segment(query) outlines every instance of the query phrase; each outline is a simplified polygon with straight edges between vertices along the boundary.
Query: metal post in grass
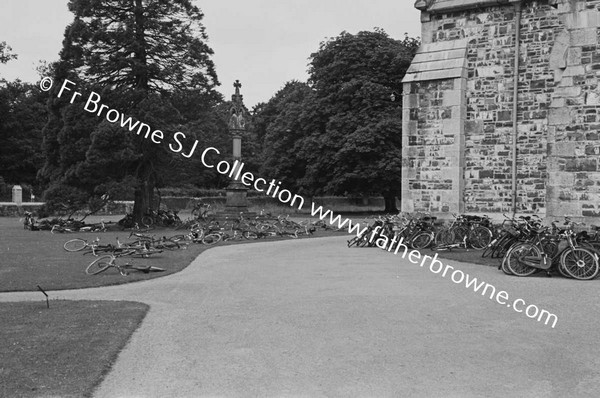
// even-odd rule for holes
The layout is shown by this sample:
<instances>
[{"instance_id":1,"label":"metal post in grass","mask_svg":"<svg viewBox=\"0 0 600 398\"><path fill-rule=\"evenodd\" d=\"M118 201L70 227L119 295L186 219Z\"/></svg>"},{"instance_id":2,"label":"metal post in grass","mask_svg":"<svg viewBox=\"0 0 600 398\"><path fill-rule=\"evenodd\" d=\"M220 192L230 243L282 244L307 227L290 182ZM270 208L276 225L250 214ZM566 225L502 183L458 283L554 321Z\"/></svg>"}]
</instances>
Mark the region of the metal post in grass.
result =
<instances>
[{"instance_id":1,"label":"metal post in grass","mask_svg":"<svg viewBox=\"0 0 600 398\"><path fill-rule=\"evenodd\" d=\"M49 309L49 302L48 295L40 285L37 285L37 288L45 295L46 299L47 308Z\"/></svg>"}]
</instances>

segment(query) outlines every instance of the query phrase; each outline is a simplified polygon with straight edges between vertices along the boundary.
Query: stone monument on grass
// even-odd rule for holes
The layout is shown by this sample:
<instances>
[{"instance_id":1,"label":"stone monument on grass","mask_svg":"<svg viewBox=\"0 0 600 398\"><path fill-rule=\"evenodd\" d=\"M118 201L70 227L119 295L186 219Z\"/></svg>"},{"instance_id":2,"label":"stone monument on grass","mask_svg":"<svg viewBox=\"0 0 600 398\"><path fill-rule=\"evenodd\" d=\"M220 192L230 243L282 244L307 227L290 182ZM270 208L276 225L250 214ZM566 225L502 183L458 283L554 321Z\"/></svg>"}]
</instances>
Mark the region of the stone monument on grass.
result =
<instances>
[{"instance_id":1,"label":"stone monument on grass","mask_svg":"<svg viewBox=\"0 0 600 398\"><path fill-rule=\"evenodd\" d=\"M241 153L242 137L245 131L245 109L243 103L243 97L240 93L241 83L237 79L233 85L236 93L232 95L232 105L230 111L228 126L233 142L233 168L234 166L233 178L226 189L226 203L224 212L217 213L219 217L238 218L242 212L245 216L252 217L256 216L256 214L248 212L247 188L240 180L235 178L238 174L237 170L242 166L242 157Z\"/></svg>"}]
</instances>

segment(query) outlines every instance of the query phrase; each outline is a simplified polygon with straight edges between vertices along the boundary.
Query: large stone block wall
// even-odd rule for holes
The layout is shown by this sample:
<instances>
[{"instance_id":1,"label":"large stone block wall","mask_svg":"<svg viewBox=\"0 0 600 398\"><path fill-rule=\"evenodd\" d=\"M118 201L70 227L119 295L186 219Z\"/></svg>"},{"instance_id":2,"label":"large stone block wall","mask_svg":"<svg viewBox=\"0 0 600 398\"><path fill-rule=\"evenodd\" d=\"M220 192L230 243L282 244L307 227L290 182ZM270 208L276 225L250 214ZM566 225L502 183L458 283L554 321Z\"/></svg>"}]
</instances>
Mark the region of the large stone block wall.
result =
<instances>
[{"instance_id":1,"label":"large stone block wall","mask_svg":"<svg viewBox=\"0 0 600 398\"><path fill-rule=\"evenodd\" d=\"M507 212L511 210L512 196L513 92L514 88L515 12L513 6L499 6L476 10L468 10L455 13L432 15L425 31L432 42L468 38L468 75L465 101L467 105L464 144L465 157L463 202L466 212ZM544 213L547 175L547 116L553 90L553 74L549 67L550 50L560 24L555 10L544 2L533 1L525 4L522 13L520 40L520 62L518 87L519 97L518 125L517 206L519 211L527 213Z\"/></svg>"},{"instance_id":2,"label":"large stone block wall","mask_svg":"<svg viewBox=\"0 0 600 398\"><path fill-rule=\"evenodd\" d=\"M464 117L465 110L461 103L461 99L464 95L464 78L408 83L404 85L404 103L403 126L405 133L403 138L404 156L403 160L404 178L402 197L402 210L410 212L418 211L433 212L463 212L459 194L462 190L462 171L464 163L461 148L463 144L461 121Z\"/></svg>"},{"instance_id":3,"label":"large stone block wall","mask_svg":"<svg viewBox=\"0 0 600 398\"><path fill-rule=\"evenodd\" d=\"M423 43L432 43L468 39L466 78L405 83L405 116L410 120L404 124L405 147L404 154L403 209L449 212L459 208L472 213L507 212L511 210L512 194L512 171L515 9L509 4L438 14L423 14ZM559 0L557 8L545 1L524 1L520 29L520 64L518 76L517 209L518 213L537 213L553 219L566 214L595 219L600 216L600 13L600 0ZM444 100L451 92L456 93L456 82L461 82L460 121L450 110L450 117ZM462 128L461 137L450 135L450 118ZM460 180L453 179L457 170L461 173Z\"/></svg>"},{"instance_id":4,"label":"large stone block wall","mask_svg":"<svg viewBox=\"0 0 600 398\"><path fill-rule=\"evenodd\" d=\"M548 145L549 159L548 166L549 174L547 195L549 216L556 217L567 214L593 221L600 217L600 88L598 80L600 75L600 0L576 1L560 2L557 12L561 22L562 28L552 50L551 68L554 72L556 84L549 110L549 124Z\"/></svg>"}]
</instances>

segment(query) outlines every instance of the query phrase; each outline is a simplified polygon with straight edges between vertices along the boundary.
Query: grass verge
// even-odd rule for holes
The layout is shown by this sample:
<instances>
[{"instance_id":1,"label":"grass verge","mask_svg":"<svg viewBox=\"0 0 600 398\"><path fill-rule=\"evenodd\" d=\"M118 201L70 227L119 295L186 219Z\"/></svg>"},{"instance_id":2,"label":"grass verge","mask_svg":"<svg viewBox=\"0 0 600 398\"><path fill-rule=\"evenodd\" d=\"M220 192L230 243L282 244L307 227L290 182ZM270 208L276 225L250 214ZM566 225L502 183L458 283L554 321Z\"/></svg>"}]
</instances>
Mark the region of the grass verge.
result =
<instances>
[{"instance_id":1,"label":"grass verge","mask_svg":"<svg viewBox=\"0 0 600 398\"><path fill-rule=\"evenodd\" d=\"M0 303L0 321L2 325L0 329L0 359L0 396L5 397L88 397L106 374L119 353L143 319L150 307L141 303L118 301L76 301L52 300L48 310L45 302Z\"/></svg>"}]
</instances>

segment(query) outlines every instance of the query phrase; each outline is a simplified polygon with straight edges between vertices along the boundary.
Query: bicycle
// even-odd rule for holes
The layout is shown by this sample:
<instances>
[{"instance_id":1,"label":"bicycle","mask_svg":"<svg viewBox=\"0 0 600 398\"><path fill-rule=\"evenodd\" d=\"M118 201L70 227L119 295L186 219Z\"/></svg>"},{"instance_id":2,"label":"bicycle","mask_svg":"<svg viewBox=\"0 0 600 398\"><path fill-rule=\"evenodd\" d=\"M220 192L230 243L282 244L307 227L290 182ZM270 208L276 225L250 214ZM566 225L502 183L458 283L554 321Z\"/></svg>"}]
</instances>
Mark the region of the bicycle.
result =
<instances>
[{"instance_id":1,"label":"bicycle","mask_svg":"<svg viewBox=\"0 0 600 398\"><path fill-rule=\"evenodd\" d=\"M141 271L145 273L154 272L161 272L166 270L162 268L153 266L137 265L131 263L117 264L117 258L124 256L131 255L133 251L123 251L125 252L108 254L97 258L88 265L85 271L87 275L96 275L103 272L112 267L117 269L121 275L126 276L129 274L128 270L132 270Z\"/></svg>"},{"instance_id":2,"label":"bicycle","mask_svg":"<svg viewBox=\"0 0 600 398\"><path fill-rule=\"evenodd\" d=\"M200 202L195 203L191 213L195 220L206 220L208 219L208 215L211 205L200 201Z\"/></svg>"},{"instance_id":3,"label":"bicycle","mask_svg":"<svg viewBox=\"0 0 600 398\"><path fill-rule=\"evenodd\" d=\"M97 251L115 250L115 246L110 244L104 245L99 245L100 238L97 237L96 239L90 242L84 239L78 238L72 239L64 243L63 247L65 251L71 252L75 252L82 251L88 249L95 257Z\"/></svg>"},{"instance_id":4,"label":"bicycle","mask_svg":"<svg viewBox=\"0 0 600 398\"><path fill-rule=\"evenodd\" d=\"M505 256L506 253L513 244L527 240L530 235L530 231L538 229L541 227L541 219L536 216L521 216L517 219L509 217L505 214L502 215L506 218L505 219L497 230L496 237L484 249L482 253L482 257L500 258Z\"/></svg>"},{"instance_id":5,"label":"bicycle","mask_svg":"<svg viewBox=\"0 0 600 398\"><path fill-rule=\"evenodd\" d=\"M493 236L493 231L488 227L492 224L487 216L479 217L481 216L461 215L453 214L454 219L450 226L442 229L436 233L434 240L436 246L444 249L449 248L472 248L476 250L481 250L488 246L492 240Z\"/></svg>"},{"instance_id":6,"label":"bicycle","mask_svg":"<svg viewBox=\"0 0 600 398\"><path fill-rule=\"evenodd\" d=\"M555 268L564 276L580 280L590 280L595 278L600 271L600 266L598 262L598 254L591 249L580 246L576 240L576 235L572 228L572 223L567 219L567 228L560 230L558 235L561 239L559 244L545 239L549 235L547 227L533 231L533 239L529 242L517 243L510 248L503 260L503 264L513 275L523 277L531 275L543 269L551 277L550 271ZM554 229L558 229L554 221L553 224Z\"/></svg>"}]
</instances>

